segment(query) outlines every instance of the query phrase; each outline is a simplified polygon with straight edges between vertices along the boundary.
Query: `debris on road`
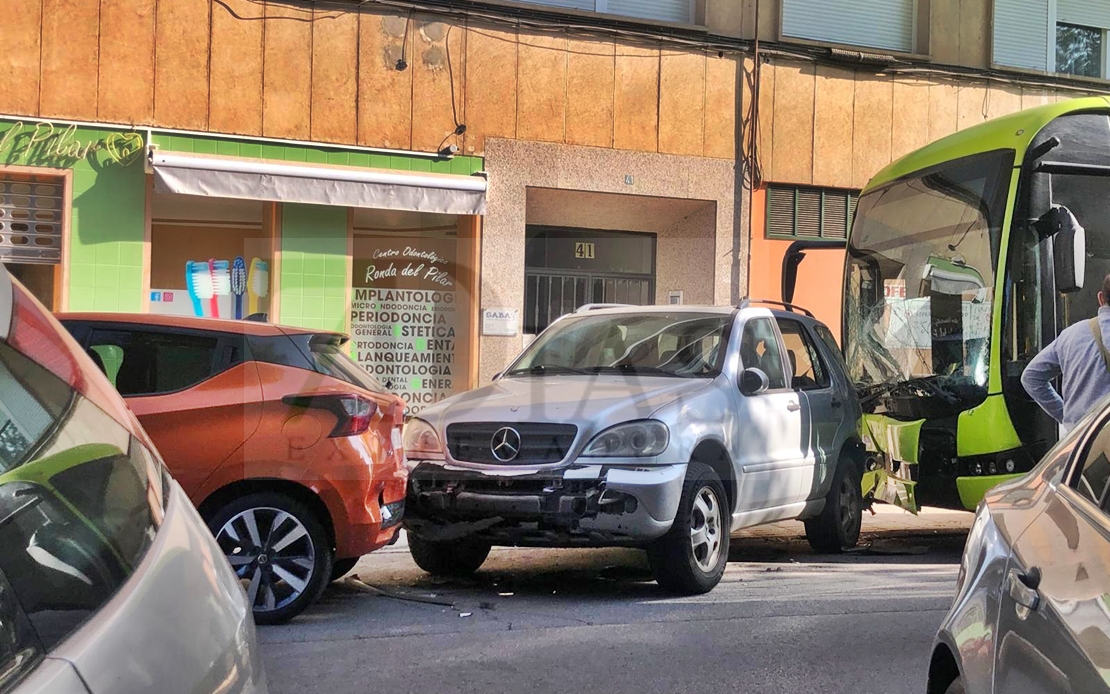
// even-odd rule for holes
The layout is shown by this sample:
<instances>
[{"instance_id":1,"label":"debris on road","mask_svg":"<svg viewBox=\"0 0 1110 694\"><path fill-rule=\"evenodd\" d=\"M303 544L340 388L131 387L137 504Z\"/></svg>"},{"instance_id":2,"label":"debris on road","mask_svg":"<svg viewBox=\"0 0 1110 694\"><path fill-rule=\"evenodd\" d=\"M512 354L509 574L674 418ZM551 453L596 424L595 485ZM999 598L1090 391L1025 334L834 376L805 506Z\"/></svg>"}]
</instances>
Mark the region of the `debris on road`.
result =
<instances>
[{"instance_id":1,"label":"debris on road","mask_svg":"<svg viewBox=\"0 0 1110 694\"><path fill-rule=\"evenodd\" d=\"M376 587L368 584L364 582L357 577L349 577L343 581L344 584L361 591L385 597L406 601L448 607L455 607L455 602L438 598L432 595L422 595L396 592Z\"/></svg>"}]
</instances>

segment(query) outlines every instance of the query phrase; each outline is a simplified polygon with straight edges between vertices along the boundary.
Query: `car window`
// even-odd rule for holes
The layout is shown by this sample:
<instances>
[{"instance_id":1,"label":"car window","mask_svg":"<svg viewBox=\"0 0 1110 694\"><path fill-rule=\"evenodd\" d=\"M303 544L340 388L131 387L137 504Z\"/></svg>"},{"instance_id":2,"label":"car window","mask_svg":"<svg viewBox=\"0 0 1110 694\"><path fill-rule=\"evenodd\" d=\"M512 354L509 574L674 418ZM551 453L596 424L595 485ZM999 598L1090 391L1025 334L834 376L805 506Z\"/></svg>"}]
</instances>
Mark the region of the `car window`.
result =
<instances>
[{"instance_id":1,"label":"car window","mask_svg":"<svg viewBox=\"0 0 1110 694\"><path fill-rule=\"evenodd\" d=\"M380 382L350 357L344 348L346 340L335 335L326 334L322 335L302 335L294 337L294 342L303 353L307 356L317 372L343 381L372 392L383 393L387 392Z\"/></svg>"},{"instance_id":2,"label":"car window","mask_svg":"<svg viewBox=\"0 0 1110 694\"><path fill-rule=\"evenodd\" d=\"M215 375L218 340L215 336L163 332L93 329L89 339L89 354L123 396L153 395L171 393L194 386ZM241 355L237 353L228 357L233 361L241 360Z\"/></svg>"},{"instance_id":3,"label":"car window","mask_svg":"<svg viewBox=\"0 0 1110 694\"><path fill-rule=\"evenodd\" d=\"M814 331L826 348L827 352L840 368L842 372L847 373L847 368L837 341L828 327L822 324L815 324Z\"/></svg>"},{"instance_id":4,"label":"car window","mask_svg":"<svg viewBox=\"0 0 1110 694\"><path fill-rule=\"evenodd\" d=\"M545 331L506 372L508 376L542 373L572 373L580 375L614 374L696 378L711 377L718 373L733 317L727 313L661 312L581 314L560 319Z\"/></svg>"},{"instance_id":5,"label":"car window","mask_svg":"<svg viewBox=\"0 0 1110 694\"><path fill-rule=\"evenodd\" d=\"M11 691L21 678L30 671L41 661L43 650L32 630L28 621L10 584L0 571L0 693Z\"/></svg>"},{"instance_id":6,"label":"car window","mask_svg":"<svg viewBox=\"0 0 1110 694\"><path fill-rule=\"evenodd\" d=\"M744 368L760 368L768 377L770 390L787 388L784 368L784 361L771 319L767 318L753 318L746 321L741 340L741 360Z\"/></svg>"},{"instance_id":7,"label":"car window","mask_svg":"<svg viewBox=\"0 0 1110 694\"><path fill-rule=\"evenodd\" d=\"M162 466L155 456L109 415L51 373L4 343L0 343L0 402L6 404L0 416L0 431L5 432L0 467L0 568L44 650L50 650L80 626L114 595L140 563L161 524L164 506Z\"/></svg>"},{"instance_id":8,"label":"car window","mask_svg":"<svg viewBox=\"0 0 1110 694\"><path fill-rule=\"evenodd\" d=\"M1110 485L1110 439L1110 420L1104 420L1099 424L1100 430L1078 460L1073 477L1072 485L1080 495L1097 504L1107 504L1107 490Z\"/></svg>"},{"instance_id":9,"label":"car window","mask_svg":"<svg viewBox=\"0 0 1110 694\"><path fill-rule=\"evenodd\" d=\"M791 386L796 389L805 390L829 388L830 382L826 368L816 346L803 325L797 321L786 319L778 319L778 323L787 352L788 373L792 376Z\"/></svg>"}]
</instances>

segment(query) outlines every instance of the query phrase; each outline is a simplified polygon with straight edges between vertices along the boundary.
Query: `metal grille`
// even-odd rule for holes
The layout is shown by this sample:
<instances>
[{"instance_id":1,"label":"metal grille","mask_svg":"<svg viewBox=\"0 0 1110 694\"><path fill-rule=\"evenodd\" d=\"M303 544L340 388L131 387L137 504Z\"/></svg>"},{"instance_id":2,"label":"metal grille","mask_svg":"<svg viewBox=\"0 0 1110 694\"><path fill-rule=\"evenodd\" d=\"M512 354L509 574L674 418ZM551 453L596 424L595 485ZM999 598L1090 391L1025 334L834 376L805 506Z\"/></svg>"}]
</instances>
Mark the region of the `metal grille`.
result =
<instances>
[{"instance_id":1,"label":"metal grille","mask_svg":"<svg viewBox=\"0 0 1110 694\"><path fill-rule=\"evenodd\" d=\"M648 305L654 303L654 280L648 276L594 275L558 275L529 270L526 274L526 280L524 328L527 333L534 334L541 332L559 317L590 303L615 303L637 305Z\"/></svg>"},{"instance_id":2,"label":"metal grille","mask_svg":"<svg viewBox=\"0 0 1110 694\"><path fill-rule=\"evenodd\" d=\"M25 263L50 264L60 264L62 255L62 240L64 209L64 178L56 176L43 176L13 173L0 173L0 258Z\"/></svg>"},{"instance_id":3,"label":"metal grille","mask_svg":"<svg viewBox=\"0 0 1110 694\"><path fill-rule=\"evenodd\" d=\"M767 190L767 208L766 231L768 237L846 239L850 228L858 196L858 192L834 189L776 186L770 186Z\"/></svg>"},{"instance_id":4,"label":"metal grille","mask_svg":"<svg viewBox=\"0 0 1110 694\"><path fill-rule=\"evenodd\" d=\"M552 464L560 462L566 457L577 434L577 426L567 424L505 423L461 423L449 425L446 431L447 445L452 457L461 462L502 465ZM514 429L520 434L521 448L516 458L508 462L504 462L494 457L492 443L494 435L505 426Z\"/></svg>"}]
</instances>

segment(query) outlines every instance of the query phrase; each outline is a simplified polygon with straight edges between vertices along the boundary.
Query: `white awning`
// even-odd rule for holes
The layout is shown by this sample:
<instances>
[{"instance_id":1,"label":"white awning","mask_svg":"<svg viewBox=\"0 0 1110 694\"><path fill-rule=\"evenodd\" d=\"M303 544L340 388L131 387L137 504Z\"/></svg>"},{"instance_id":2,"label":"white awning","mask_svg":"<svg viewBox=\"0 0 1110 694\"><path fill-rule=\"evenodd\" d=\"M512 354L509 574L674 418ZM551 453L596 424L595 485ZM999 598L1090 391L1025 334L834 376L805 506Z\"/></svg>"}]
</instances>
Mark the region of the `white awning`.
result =
<instances>
[{"instance_id":1,"label":"white awning","mask_svg":"<svg viewBox=\"0 0 1110 694\"><path fill-rule=\"evenodd\" d=\"M246 158L211 156L165 152L150 147L148 157L157 192L272 201L469 215L484 214L487 183L484 177L394 171L351 167L279 163Z\"/></svg>"}]
</instances>

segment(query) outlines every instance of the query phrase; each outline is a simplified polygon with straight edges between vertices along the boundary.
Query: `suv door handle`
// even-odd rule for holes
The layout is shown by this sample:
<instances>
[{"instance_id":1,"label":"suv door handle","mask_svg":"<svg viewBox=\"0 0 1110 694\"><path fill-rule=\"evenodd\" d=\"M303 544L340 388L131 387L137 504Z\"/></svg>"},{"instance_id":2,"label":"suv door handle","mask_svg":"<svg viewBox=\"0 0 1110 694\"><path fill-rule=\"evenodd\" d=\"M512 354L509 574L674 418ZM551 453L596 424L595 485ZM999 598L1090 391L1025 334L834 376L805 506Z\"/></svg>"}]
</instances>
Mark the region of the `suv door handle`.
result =
<instances>
[{"instance_id":1,"label":"suv door handle","mask_svg":"<svg viewBox=\"0 0 1110 694\"><path fill-rule=\"evenodd\" d=\"M839 408L843 405L843 401L835 397L831 401L831 408Z\"/></svg>"},{"instance_id":2,"label":"suv door handle","mask_svg":"<svg viewBox=\"0 0 1110 694\"><path fill-rule=\"evenodd\" d=\"M793 412L799 411L801 408L799 404L793 401L790 401L787 406L788 411Z\"/></svg>"},{"instance_id":3,"label":"suv door handle","mask_svg":"<svg viewBox=\"0 0 1110 694\"><path fill-rule=\"evenodd\" d=\"M1040 570L1033 568L1024 574L1016 569L1011 569L1008 576L1008 594L1018 605L1033 611L1038 609L1040 601L1040 595L1038 589L1041 578Z\"/></svg>"}]
</instances>

